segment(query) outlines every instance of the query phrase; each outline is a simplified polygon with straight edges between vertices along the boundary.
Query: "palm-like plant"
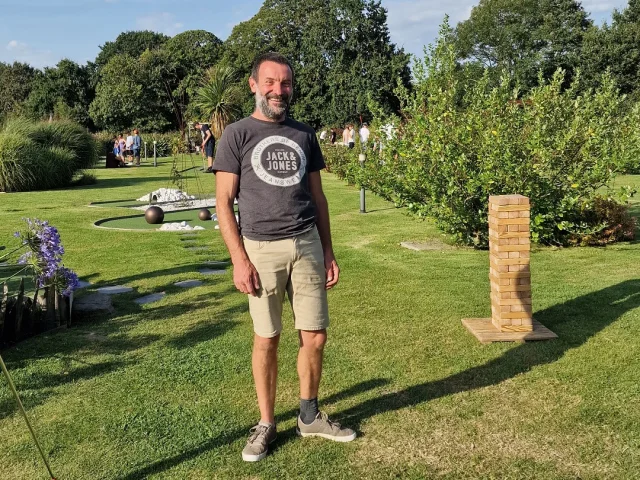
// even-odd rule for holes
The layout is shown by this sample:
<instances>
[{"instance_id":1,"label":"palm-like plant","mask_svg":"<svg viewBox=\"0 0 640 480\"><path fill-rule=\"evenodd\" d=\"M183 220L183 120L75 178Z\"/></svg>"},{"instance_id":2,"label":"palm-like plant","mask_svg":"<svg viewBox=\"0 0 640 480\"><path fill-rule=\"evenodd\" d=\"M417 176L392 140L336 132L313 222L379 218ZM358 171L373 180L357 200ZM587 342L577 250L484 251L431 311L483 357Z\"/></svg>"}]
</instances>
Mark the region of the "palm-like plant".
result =
<instances>
[{"instance_id":1,"label":"palm-like plant","mask_svg":"<svg viewBox=\"0 0 640 480\"><path fill-rule=\"evenodd\" d=\"M215 138L220 138L225 127L241 116L243 103L245 98L245 91L238 82L235 70L228 66L214 67L207 70L201 87L196 91L195 106L201 109L210 119L212 132Z\"/></svg>"}]
</instances>

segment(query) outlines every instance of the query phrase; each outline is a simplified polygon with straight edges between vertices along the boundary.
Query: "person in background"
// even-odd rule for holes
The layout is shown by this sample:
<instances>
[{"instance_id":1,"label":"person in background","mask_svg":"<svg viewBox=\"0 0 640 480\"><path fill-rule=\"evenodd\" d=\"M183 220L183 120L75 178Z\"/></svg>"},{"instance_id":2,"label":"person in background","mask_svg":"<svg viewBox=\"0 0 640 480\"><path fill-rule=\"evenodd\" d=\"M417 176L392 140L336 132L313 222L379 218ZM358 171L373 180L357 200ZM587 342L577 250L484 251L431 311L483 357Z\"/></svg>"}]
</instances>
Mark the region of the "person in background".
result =
<instances>
[{"instance_id":1,"label":"person in background","mask_svg":"<svg viewBox=\"0 0 640 480\"><path fill-rule=\"evenodd\" d=\"M325 142L327 133L326 130L327 129L323 129L320 134L320 137L319 137L322 142Z\"/></svg>"},{"instance_id":2,"label":"person in background","mask_svg":"<svg viewBox=\"0 0 640 480\"><path fill-rule=\"evenodd\" d=\"M140 153L142 141L137 129L134 129L132 133L133 133L132 138L132 144L131 146L134 162L136 166L140 166Z\"/></svg>"},{"instance_id":3,"label":"person in background","mask_svg":"<svg viewBox=\"0 0 640 480\"><path fill-rule=\"evenodd\" d=\"M131 133L126 137L125 146L125 155L127 162L132 163L133 161L133 154L132 150L133 140L133 134Z\"/></svg>"},{"instance_id":4,"label":"person in background","mask_svg":"<svg viewBox=\"0 0 640 480\"><path fill-rule=\"evenodd\" d=\"M215 142L215 140L210 129L207 125L196 122L194 126L200 131L203 137L202 146L203 156L206 155L208 168L204 171L208 173L213 173L213 157Z\"/></svg>"},{"instance_id":5,"label":"person in background","mask_svg":"<svg viewBox=\"0 0 640 480\"><path fill-rule=\"evenodd\" d=\"M348 148L350 149L354 148L355 144L355 130L353 125L349 125L348 136Z\"/></svg>"},{"instance_id":6,"label":"person in background","mask_svg":"<svg viewBox=\"0 0 640 480\"><path fill-rule=\"evenodd\" d=\"M349 124L345 125L342 135L343 145L348 146L349 142Z\"/></svg>"},{"instance_id":7,"label":"person in background","mask_svg":"<svg viewBox=\"0 0 640 480\"><path fill-rule=\"evenodd\" d=\"M331 129L330 140L330 142L333 146L335 143L337 134L336 133L336 129L334 128Z\"/></svg>"},{"instance_id":8,"label":"person in background","mask_svg":"<svg viewBox=\"0 0 640 480\"><path fill-rule=\"evenodd\" d=\"M370 132L366 123L364 123L361 128L359 132L361 144L362 149L366 148L369 137L370 136Z\"/></svg>"},{"instance_id":9,"label":"person in background","mask_svg":"<svg viewBox=\"0 0 640 480\"><path fill-rule=\"evenodd\" d=\"M126 142L122 134L120 134L118 138L119 152L119 156L120 160L124 163L125 161L124 156L126 148Z\"/></svg>"}]
</instances>

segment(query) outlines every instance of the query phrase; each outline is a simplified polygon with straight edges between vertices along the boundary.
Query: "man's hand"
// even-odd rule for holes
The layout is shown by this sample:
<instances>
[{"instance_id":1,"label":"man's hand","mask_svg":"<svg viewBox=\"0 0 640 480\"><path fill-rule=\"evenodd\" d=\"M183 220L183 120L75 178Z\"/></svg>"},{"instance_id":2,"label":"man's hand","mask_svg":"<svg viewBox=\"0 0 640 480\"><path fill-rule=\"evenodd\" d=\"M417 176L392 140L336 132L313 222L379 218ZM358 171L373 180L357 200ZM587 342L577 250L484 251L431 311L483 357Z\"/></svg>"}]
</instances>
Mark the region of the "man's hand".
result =
<instances>
[{"instance_id":1,"label":"man's hand","mask_svg":"<svg viewBox=\"0 0 640 480\"><path fill-rule=\"evenodd\" d=\"M330 289L338 283L340 270L333 254L334 253L327 253L324 255L324 259L326 274L326 283L325 287L327 290Z\"/></svg>"},{"instance_id":2,"label":"man's hand","mask_svg":"<svg viewBox=\"0 0 640 480\"><path fill-rule=\"evenodd\" d=\"M234 264L233 270L234 282L235 286L240 292L255 296L260 288L260 282L258 273L253 264L247 260L246 262L242 262L237 265Z\"/></svg>"}]
</instances>

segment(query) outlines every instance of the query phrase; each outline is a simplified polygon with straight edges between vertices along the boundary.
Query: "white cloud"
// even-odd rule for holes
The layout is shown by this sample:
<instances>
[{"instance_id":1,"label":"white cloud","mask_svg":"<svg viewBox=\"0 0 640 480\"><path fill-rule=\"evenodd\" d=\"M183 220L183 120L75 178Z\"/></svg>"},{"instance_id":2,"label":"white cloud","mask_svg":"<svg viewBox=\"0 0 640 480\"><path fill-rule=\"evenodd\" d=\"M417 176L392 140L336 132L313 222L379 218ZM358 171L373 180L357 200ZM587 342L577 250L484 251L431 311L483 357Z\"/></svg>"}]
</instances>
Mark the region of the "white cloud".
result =
<instances>
[{"instance_id":1,"label":"white cloud","mask_svg":"<svg viewBox=\"0 0 640 480\"><path fill-rule=\"evenodd\" d=\"M150 30L172 36L183 30L184 26L183 22L177 22L173 14L166 12L156 13L141 17L136 20L136 25L139 29L146 30Z\"/></svg>"},{"instance_id":2,"label":"white cloud","mask_svg":"<svg viewBox=\"0 0 640 480\"><path fill-rule=\"evenodd\" d=\"M10 40L6 46L6 50L9 52L8 55L2 55L10 62L16 61L26 63L37 68L43 68L47 66L52 66L56 64L58 60L50 50L38 50L33 48L27 44L18 40ZM0 61L6 60L4 58L0 58Z\"/></svg>"}]
</instances>

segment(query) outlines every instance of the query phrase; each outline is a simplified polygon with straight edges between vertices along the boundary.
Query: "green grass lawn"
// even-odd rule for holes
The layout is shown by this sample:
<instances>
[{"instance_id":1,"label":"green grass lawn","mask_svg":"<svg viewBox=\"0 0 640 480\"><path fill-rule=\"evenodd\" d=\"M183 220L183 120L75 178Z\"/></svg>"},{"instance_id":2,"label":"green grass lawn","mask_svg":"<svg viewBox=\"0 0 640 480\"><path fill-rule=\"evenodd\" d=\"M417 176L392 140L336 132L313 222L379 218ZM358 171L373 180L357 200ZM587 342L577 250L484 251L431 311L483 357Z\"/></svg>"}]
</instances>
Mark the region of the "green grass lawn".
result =
<instances>
[{"instance_id":1,"label":"green grass lawn","mask_svg":"<svg viewBox=\"0 0 640 480\"><path fill-rule=\"evenodd\" d=\"M431 222L419 221L370 194L367 198L367 215L358 214L359 192L328 174L322 177L330 204L335 251L342 270L340 284L329 293L331 318L320 406L339 421L358 430L359 438L347 445L294 436L298 392L296 369L297 338L288 313L281 343L277 407L279 437L270 456L257 464L243 463L240 456L249 428L259 419L250 369L252 329L245 296L235 291L231 274L202 277L198 272L204 260L229 260L218 230L200 231L195 244L210 247L207 251L186 251L178 234L97 229L92 224L99 219L124 215L121 207L88 208L90 202L132 199L168 184L170 164L166 160L157 168L97 170L98 184L66 190L0 195L0 244L14 245L13 234L25 216L46 219L59 228L66 251L65 263L96 287L123 283L134 287L134 292L114 297L115 315L89 317L72 328L30 339L2 352L58 479L193 479L356 478L633 479L640 469L640 241L601 248L535 249L532 255L534 317L559 335L559 340L539 343L481 345L462 327L461 318L490 316L488 252L446 248L417 252L399 247L405 239L436 243L444 239ZM48 478L4 381L0 379L0 478L33 480ZM168 293L160 302L142 306L132 303L137 296L160 291ZM205 285L185 291L173 286L177 280L202 279ZM205 187L213 192L214 177L204 176ZM620 179L640 186L639 176Z\"/></svg>"}]
</instances>

